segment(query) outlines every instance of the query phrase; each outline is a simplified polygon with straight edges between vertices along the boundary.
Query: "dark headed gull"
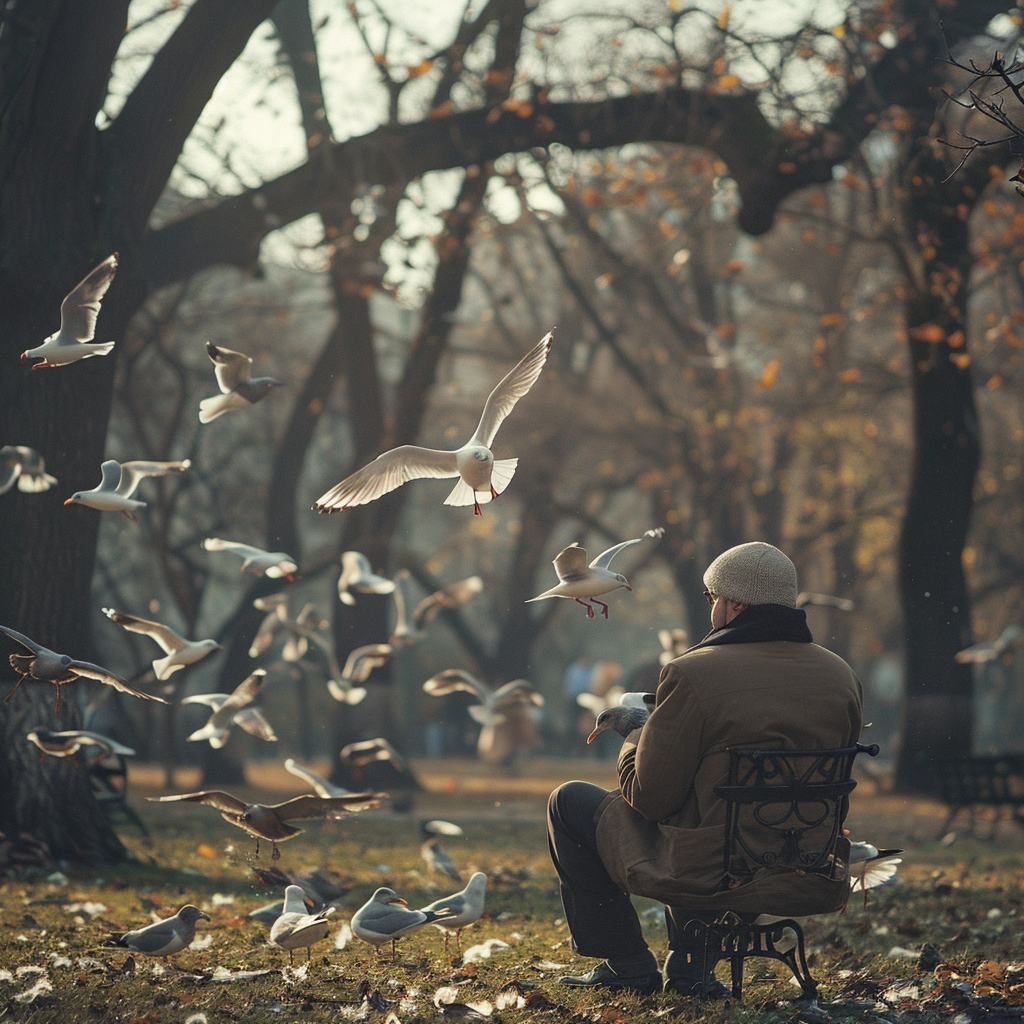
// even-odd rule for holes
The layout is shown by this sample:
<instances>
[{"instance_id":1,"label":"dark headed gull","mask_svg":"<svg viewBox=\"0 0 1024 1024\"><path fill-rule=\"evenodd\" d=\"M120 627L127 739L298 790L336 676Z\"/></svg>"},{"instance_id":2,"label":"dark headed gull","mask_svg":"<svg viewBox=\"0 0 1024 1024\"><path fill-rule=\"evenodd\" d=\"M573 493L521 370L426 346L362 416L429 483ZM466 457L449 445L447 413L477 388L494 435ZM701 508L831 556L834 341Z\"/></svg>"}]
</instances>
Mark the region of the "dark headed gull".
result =
<instances>
[{"instance_id":1,"label":"dark headed gull","mask_svg":"<svg viewBox=\"0 0 1024 1024\"><path fill-rule=\"evenodd\" d=\"M304 890L299 885L288 885L285 891L283 911L273 924L270 933L270 941L289 951L289 962L293 963L294 949L305 947L307 951L307 963L311 960L310 946L327 937L329 930L328 916L334 912L334 907L328 907L314 914L309 914Z\"/></svg>"},{"instance_id":2,"label":"dark headed gull","mask_svg":"<svg viewBox=\"0 0 1024 1024\"><path fill-rule=\"evenodd\" d=\"M995 641L975 644L956 653L955 660L959 663L982 663L998 659L1007 664L1011 661L1016 648L1024 638L1024 629L1017 625L1011 624L1006 627Z\"/></svg>"},{"instance_id":3,"label":"dark headed gull","mask_svg":"<svg viewBox=\"0 0 1024 1024\"><path fill-rule=\"evenodd\" d=\"M152 666L158 680L166 680L175 672L199 661L215 650L222 649L221 645L210 639L195 642L186 640L170 628L160 623L138 617L109 608L102 608L103 613L114 622L129 631L148 636L162 648L167 656L153 660Z\"/></svg>"},{"instance_id":4,"label":"dark headed gull","mask_svg":"<svg viewBox=\"0 0 1024 1024\"><path fill-rule=\"evenodd\" d=\"M429 911L410 909L406 901L390 888L382 887L376 890L368 901L353 916L351 923L352 932L358 937L373 945L379 954L381 945L391 941L393 956L397 939L414 931L426 924L451 916L446 907Z\"/></svg>"},{"instance_id":5,"label":"dark headed gull","mask_svg":"<svg viewBox=\"0 0 1024 1024\"><path fill-rule=\"evenodd\" d=\"M31 654L10 654L9 663L20 675L18 682L5 699L7 702L26 678L53 683L57 687L56 714L60 710L60 687L81 677L93 679L136 697L166 703L162 698L134 689L128 682L105 668L60 654L43 647L17 631L1 625L0 630L26 648Z\"/></svg>"},{"instance_id":6,"label":"dark headed gull","mask_svg":"<svg viewBox=\"0 0 1024 1024\"><path fill-rule=\"evenodd\" d=\"M201 919L210 920L210 916L192 905L185 905L173 916L133 931L112 934L105 944L127 948L133 951L151 956L159 956L167 958L190 945L195 938L196 922Z\"/></svg>"},{"instance_id":7,"label":"dark headed gull","mask_svg":"<svg viewBox=\"0 0 1024 1024\"><path fill-rule=\"evenodd\" d=\"M243 561L240 572L250 571L255 575L265 575L269 578L274 579L283 577L292 582L298 566L290 556L283 552L271 552L241 543L214 538L206 538L203 542L203 548L208 551L228 551L241 557Z\"/></svg>"},{"instance_id":8,"label":"dark headed gull","mask_svg":"<svg viewBox=\"0 0 1024 1024\"><path fill-rule=\"evenodd\" d=\"M392 645L411 644L424 635L426 625L442 610L462 607L483 589L483 582L480 576L472 576L456 582L429 595L413 606L411 598L410 575L407 570L400 570L394 577L394 596L397 614L395 630L391 640Z\"/></svg>"},{"instance_id":9,"label":"dark headed gull","mask_svg":"<svg viewBox=\"0 0 1024 1024\"><path fill-rule=\"evenodd\" d=\"M421 854L428 868L432 872L445 875L453 881L461 883L462 878L452 857L443 849L438 838L439 835L459 836L464 833L458 825L441 820L435 819L424 821L421 825L421 832L426 837L421 846Z\"/></svg>"},{"instance_id":10,"label":"dark headed gull","mask_svg":"<svg viewBox=\"0 0 1024 1024\"><path fill-rule=\"evenodd\" d=\"M262 740L273 742L277 740L274 731L258 708L247 707L259 693L266 674L266 670L258 669L237 686L231 694L216 693L191 695L182 700L181 704L203 704L212 708L213 712L205 726L188 736L188 741L208 740L215 750L225 745L229 737L231 726L237 725L252 735Z\"/></svg>"},{"instance_id":11,"label":"dark headed gull","mask_svg":"<svg viewBox=\"0 0 1024 1024\"><path fill-rule=\"evenodd\" d=\"M312 794L301 795L275 805L249 804L223 791L202 791L147 799L156 802L195 802L215 807L226 821L241 828L257 838L256 853L258 857L260 839L271 841L274 859L281 857L276 845L301 834L304 830L288 825L287 821L333 818L348 813L379 807L380 801L387 794L355 793L326 799Z\"/></svg>"},{"instance_id":12,"label":"dark headed gull","mask_svg":"<svg viewBox=\"0 0 1024 1024\"><path fill-rule=\"evenodd\" d=\"M44 361L32 365L32 369L61 366L88 357L108 354L114 348L114 342L92 343L101 301L109 287L118 265L118 254L114 253L98 265L66 296L61 305L61 322L59 331L51 335L40 345L21 354L21 360L38 358Z\"/></svg>"},{"instance_id":13,"label":"dark headed gull","mask_svg":"<svg viewBox=\"0 0 1024 1024\"><path fill-rule=\"evenodd\" d=\"M227 412L255 404L264 398L274 387L281 386L281 382L269 377L251 379L252 358L244 354L216 346L207 341L206 348L208 356L215 365L216 378L222 394L205 399L200 402L199 421L205 424Z\"/></svg>"},{"instance_id":14,"label":"dark headed gull","mask_svg":"<svg viewBox=\"0 0 1024 1024\"><path fill-rule=\"evenodd\" d=\"M444 931L444 945L447 950L449 939L449 933L454 931L457 947L461 950L461 931L481 918L484 910L487 876L482 872L474 872L464 890L438 900L421 909L424 913L446 910L451 914L442 920L435 922L435 926Z\"/></svg>"},{"instance_id":15,"label":"dark headed gull","mask_svg":"<svg viewBox=\"0 0 1024 1024\"><path fill-rule=\"evenodd\" d=\"M367 690L363 686L352 685L365 682L373 670L386 664L392 656L392 647L387 644L371 644L359 647L350 652L340 674L334 673L335 677L328 680L327 685L330 694L336 701L353 705L359 703L366 695Z\"/></svg>"},{"instance_id":16,"label":"dark headed gull","mask_svg":"<svg viewBox=\"0 0 1024 1024\"><path fill-rule=\"evenodd\" d=\"M624 541L604 551L587 565L587 551L575 543L561 551L553 563L559 582L557 586L526 602L530 603L548 598L570 598L586 607L588 619L595 617L591 601L601 606L603 617L608 618L608 605L596 598L600 595L622 588L633 590L623 575L611 572L608 567L615 555L623 549L638 543L649 537L657 539L663 535L664 527L646 531L642 537Z\"/></svg>"},{"instance_id":17,"label":"dark headed gull","mask_svg":"<svg viewBox=\"0 0 1024 1024\"><path fill-rule=\"evenodd\" d=\"M42 457L32 448L20 445L6 445L0 448L0 494L4 494L17 482L18 490L24 493L39 493L47 490L57 482L56 478L45 472L45 463Z\"/></svg>"},{"instance_id":18,"label":"dark headed gull","mask_svg":"<svg viewBox=\"0 0 1024 1024\"><path fill-rule=\"evenodd\" d=\"M391 593L395 588L394 582L373 572L371 564L363 554L357 551L345 551L341 557L342 570L337 583L339 598L345 605L354 605L356 601L351 592L385 595Z\"/></svg>"},{"instance_id":19,"label":"dark headed gull","mask_svg":"<svg viewBox=\"0 0 1024 1024\"><path fill-rule=\"evenodd\" d=\"M85 746L97 746L101 751L93 760L100 760L111 755L131 756L135 754L134 750L98 733L81 730L70 730L55 732L40 727L27 734L27 739L38 747L43 753L58 757L72 756Z\"/></svg>"},{"instance_id":20,"label":"dark headed gull","mask_svg":"<svg viewBox=\"0 0 1024 1024\"><path fill-rule=\"evenodd\" d=\"M457 506L473 504L475 514L480 515L480 505L503 492L514 475L518 459L495 461L490 447L500 425L519 399L526 395L539 376L550 350L553 335L550 331L497 385L488 398L474 436L461 448L454 451L443 451L408 445L387 451L322 495L312 507L316 512L333 512L372 501L413 479L461 477L444 504Z\"/></svg>"},{"instance_id":21,"label":"dark headed gull","mask_svg":"<svg viewBox=\"0 0 1024 1024\"><path fill-rule=\"evenodd\" d=\"M151 476L163 476L173 472L183 472L189 468L190 460L166 462L134 461L119 463L115 460L106 460L101 465L101 483L92 490L75 492L63 505L80 504L102 511L120 511L134 522L138 521L135 512L146 507L146 503L130 498L142 479Z\"/></svg>"}]
</instances>

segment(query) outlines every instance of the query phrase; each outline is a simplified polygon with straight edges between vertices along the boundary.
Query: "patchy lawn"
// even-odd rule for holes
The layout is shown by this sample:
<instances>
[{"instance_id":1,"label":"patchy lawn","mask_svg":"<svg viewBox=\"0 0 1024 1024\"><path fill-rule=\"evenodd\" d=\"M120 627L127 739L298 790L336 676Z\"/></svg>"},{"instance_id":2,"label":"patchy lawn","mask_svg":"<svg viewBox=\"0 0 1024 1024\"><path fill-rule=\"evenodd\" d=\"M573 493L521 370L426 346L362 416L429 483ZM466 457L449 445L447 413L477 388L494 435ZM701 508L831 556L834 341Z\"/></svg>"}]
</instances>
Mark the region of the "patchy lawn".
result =
<instances>
[{"instance_id":1,"label":"patchy lawn","mask_svg":"<svg viewBox=\"0 0 1024 1024\"><path fill-rule=\"evenodd\" d=\"M135 860L121 866L4 881L0 886L0 1001L8 1020L214 1023L219 1020L411 1021L440 1019L617 1023L675 1017L698 1021L789 1021L798 1011L788 1000L799 993L780 963L748 961L743 1004L701 1004L678 997L617 997L561 988L558 975L587 969L594 962L572 954L546 849L542 819L544 794L560 781L577 776L611 785L611 765L595 762L533 762L513 778L471 762L418 765L426 788L412 813L371 812L323 827L313 822L305 834L281 846L281 860L253 857L254 843L210 808L145 803L160 779L156 770L133 766L132 802L153 831L151 842L123 833ZM834 1021L996 1021L1024 1016L1024 953L1021 948L1024 874L1017 827L1003 822L993 843L960 837L945 844L933 840L943 816L937 805L899 800L861 786L853 796L851 837L907 849L896 885L871 892L867 909L855 898L846 914L817 918L805 926L812 969ZM480 869L489 875L486 917L462 934L462 955L430 926L400 941L395 959L346 934L349 918L379 884L391 886L416 907L459 887L428 874L420 853L419 821L440 816L460 824L465 835L441 840L464 874ZM320 869L340 890L329 938L316 945L308 968L300 950L291 968L285 951L268 944L269 926L249 920L248 912L281 897L253 876L253 865L299 873ZM167 963L103 945L107 936L171 914L187 901L201 906L213 919L199 924L197 942ZM273 793L278 800L298 790L295 780L274 768L254 766L247 798ZM659 907L649 901L638 901L650 945L660 956L666 949ZM182 790L196 781L182 772Z\"/></svg>"}]
</instances>

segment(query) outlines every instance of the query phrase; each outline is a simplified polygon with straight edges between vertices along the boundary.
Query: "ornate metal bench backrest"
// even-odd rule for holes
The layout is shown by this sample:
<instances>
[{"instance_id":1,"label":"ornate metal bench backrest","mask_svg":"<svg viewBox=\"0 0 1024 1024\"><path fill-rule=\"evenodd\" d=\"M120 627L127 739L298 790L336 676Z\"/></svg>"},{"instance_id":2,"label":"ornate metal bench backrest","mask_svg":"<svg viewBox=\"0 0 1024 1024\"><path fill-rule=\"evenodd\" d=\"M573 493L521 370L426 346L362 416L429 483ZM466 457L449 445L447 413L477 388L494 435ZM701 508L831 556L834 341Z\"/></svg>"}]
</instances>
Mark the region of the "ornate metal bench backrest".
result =
<instances>
[{"instance_id":1,"label":"ornate metal bench backrest","mask_svg":"<svg viewBox=\"0 0 1024 1024\"><path fill-rule=\"evenodd\" d=\"M858 744L845 748L809 750L780 750L741 748L731 749L729 785L715 787L715 793L728 801L725 847L725 871L731 879L747 881L761 868L782 867L816 873L829 873L831 856L846 809L849 794L857 785L851 775L854 759L859 752L877 754L878 747Z\"/></svg>"}]
</instances>

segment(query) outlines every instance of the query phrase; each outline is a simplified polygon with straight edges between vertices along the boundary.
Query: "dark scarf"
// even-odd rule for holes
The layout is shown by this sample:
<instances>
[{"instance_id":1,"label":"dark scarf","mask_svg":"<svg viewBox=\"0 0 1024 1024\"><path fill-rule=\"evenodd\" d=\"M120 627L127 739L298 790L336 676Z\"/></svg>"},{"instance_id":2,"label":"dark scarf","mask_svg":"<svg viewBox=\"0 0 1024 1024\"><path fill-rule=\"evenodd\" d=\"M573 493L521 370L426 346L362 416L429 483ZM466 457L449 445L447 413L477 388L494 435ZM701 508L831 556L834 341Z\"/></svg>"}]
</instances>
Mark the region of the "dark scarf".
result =
<instances>
[{"instance_id":1,"label":"dark scarf","mask_svg":"<svg viewBox=\"0 0 1024 1024\"><path fill-rule=\"evenodd\" d=\"M803 609L793 608L777 604L767 604L747 607L727 625L708 634L690 650L723 644L783 641L802 643L812 643L813 639L806 622L806 615Z\"/></svg>"}]
</instances>

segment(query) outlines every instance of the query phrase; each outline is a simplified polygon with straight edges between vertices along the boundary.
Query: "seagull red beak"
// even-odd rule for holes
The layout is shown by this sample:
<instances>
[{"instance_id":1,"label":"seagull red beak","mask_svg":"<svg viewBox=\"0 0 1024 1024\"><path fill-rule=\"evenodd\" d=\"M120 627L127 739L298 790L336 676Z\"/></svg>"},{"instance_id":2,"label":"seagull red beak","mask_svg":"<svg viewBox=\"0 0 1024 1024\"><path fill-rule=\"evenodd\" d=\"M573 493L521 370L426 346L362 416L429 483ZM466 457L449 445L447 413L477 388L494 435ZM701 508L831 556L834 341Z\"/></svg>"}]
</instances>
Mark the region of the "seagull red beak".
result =
<instances>
[{"instance_id":1,"label":"seagull red beak","mask_svg":"<svg viewBox=\"0 0 1024 1024\"><path fill-rule=\"evenodd\" d=\"M69 498L63 502L63 505L69 505L74 503L74 499L73 498Z\"/></svg>"},{"instance_id":2,"label":"seagull red beak","mask_svg":"<svg viewBox=\"0 0 1024 1024\"><path fill-rule=\"evenodd\" d=\"M624 583L623 587L631 592L633 591L633 588L629 585Z\"/></svg>"},{"instance_id":3,"label":"seagull red beak","mask_svg":"<svg viewBox=\"0 0 1024 1024\"><path fill-rule=\"evenodd\" d=\"M25 360L28 354L27 350L21 354L20 358L21 362Z\"/></svg>"}]
</instances>

